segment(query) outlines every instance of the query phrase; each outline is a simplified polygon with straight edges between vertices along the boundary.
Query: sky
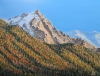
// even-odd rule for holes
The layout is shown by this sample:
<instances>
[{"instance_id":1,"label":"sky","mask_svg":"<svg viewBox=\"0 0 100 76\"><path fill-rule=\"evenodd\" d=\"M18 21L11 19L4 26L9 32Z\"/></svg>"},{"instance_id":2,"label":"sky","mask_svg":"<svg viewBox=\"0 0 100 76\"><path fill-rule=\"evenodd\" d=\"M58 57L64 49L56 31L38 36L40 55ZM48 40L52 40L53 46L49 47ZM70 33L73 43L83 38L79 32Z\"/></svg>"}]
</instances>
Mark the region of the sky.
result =
<instances>
[{"instance_id":1,"label":"sky","mask_svg":"<svg viewBox=\"0 0 100 76\"><path fill-rule=\"evenodd\" d=\"M100 0L0 0L0 18L7 19L11 18L15 16L20 15L24 13L29 13L34 11L38 9L39 9L42 14L48 19L50 20L54 27L58 28L57 29L62 31L65 32L73 30L91 31L96 31L100 32Z\"/></svg>"}]
</instances>

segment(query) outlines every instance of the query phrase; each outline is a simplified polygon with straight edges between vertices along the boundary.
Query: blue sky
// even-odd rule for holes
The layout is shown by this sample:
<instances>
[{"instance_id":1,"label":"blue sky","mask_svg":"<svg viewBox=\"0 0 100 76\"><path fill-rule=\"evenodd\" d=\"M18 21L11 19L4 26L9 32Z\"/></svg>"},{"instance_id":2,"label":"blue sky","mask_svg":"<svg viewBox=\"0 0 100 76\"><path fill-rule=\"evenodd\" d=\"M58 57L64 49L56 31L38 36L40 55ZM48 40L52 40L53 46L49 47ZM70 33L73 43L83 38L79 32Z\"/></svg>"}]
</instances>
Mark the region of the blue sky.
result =
<instances>
[{"instance_id":1,"label":"blue sky","mask_svg":"<svg viewBox=\"0 0 100 76\"><path fill-rule=\"evenodd\" d=\"M45 17L47 17L57 29L62 31L65 32L73 30L91 31L96 31L100 32L100 0L0 0L0 18L7 19L13 17L17 15L20 15L25 12L25 13L29 13L34 11L38 9L42 12L41 13L45 15Z\"/></svg>"}]
</instances>

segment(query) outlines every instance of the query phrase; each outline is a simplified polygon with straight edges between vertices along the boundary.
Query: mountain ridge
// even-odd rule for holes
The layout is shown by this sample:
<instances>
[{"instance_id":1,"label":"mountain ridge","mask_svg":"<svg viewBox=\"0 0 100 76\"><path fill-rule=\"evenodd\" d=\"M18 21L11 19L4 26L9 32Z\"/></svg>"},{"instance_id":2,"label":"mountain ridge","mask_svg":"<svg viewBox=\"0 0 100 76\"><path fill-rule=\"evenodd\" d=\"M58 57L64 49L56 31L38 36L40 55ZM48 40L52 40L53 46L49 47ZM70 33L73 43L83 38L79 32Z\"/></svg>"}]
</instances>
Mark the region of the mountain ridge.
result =
<instances>
[{"instance_id":1,"label":"mountain ridge","mask_svg":"<svg viewBox=\"0 0 100 76\"><path fill-rule=\"evenodd\" d=\"M11 19L7 21L8 23L12 25L13 24L17 24L24 29L24 30L32 35L32 36L37 38L41 40L42 41L46 42L50 44L58 43L71 42L71 41L70 37L69 37L62 35L63 33L58 31L57 29L56 31L56 28L52 26L51 22L44 17L40 12L39 10L35 11L34 13L30 13L29 16L31 14L31 16L34 14L38 16L38 20L36 16L35 18L34 16L30 18L32 19L28 21L28 23L23 22L21 21L21 24L19 21L21 20L18 20L16 22L16 17L14 22L14 18ZM25 21L26 21L26 20L22 18L23 19L20 19ZM28 15L27 13L26 17ZM31 29L30 33L29 31ZM29 25L30 27L29 29Z\"/></svg>"},{"instance_id":2,"label":"mountain ridge","mask_svg":"<svg viewBox=\"0 0 100 76\"><path fill-rule=\"evenodd\" d=\"M78 39L72 38L64 33L60 31L58 31L46 17L42 14L41 13L39 10L36 11L28 14L24 13L20 16L17 16L13 18L10 18L7 22L11 25L17 25L24 29L24 30L32 36L40 40L49 44L58 44L69 43L73 43L85 46L85 47L95 49L93 48L97 48L97 47L93 45L86 41L82 40L81 39L78 43L77 40ZM82 43L79 43L80 42Z\"/></svg>"}]
</instances>

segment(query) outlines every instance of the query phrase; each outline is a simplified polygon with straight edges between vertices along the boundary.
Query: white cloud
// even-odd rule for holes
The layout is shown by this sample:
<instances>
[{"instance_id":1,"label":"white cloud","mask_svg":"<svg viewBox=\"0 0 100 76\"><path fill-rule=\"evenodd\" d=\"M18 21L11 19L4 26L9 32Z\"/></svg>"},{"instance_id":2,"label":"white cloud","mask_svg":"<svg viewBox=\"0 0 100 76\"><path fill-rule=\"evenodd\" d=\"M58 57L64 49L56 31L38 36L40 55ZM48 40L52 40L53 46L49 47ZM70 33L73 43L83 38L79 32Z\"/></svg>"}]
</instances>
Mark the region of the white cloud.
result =
<instances>
[{"instance_id":1,"label":"white cloud","mask_svg":"<svg viewBox=\"0 0 100 76\"><path fill-rule=\"evenodd\" d=\"M87 38L87 36L86 36L78 30L75 30L76 35L75 33L75 35L78 37L83 38L81 39L85 40L95 46L96 46L92 41Z\"/></svg>"}]
</instances>

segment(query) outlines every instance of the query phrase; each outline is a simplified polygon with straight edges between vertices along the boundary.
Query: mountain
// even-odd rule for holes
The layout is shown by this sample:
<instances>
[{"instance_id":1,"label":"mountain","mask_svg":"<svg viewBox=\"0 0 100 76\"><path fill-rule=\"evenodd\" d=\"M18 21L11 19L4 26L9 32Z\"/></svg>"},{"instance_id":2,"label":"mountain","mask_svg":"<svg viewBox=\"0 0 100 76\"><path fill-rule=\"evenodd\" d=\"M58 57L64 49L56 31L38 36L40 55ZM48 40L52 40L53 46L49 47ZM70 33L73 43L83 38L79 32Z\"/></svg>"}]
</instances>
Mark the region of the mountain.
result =
<instances>
[{"instance_id":1,"label":"mountain","mask_svg":"<svg viewBox=\"0 0 100 76\"><path fill-rule=\"evenodd\" d=\"M69 35L74 38L80 38L87 41L88 42L95 46L100 47L100 32L95 31L91 32L82 31L78 30L73 30L75 31L70 31L65 34Z\"/></svg>"},{"instance_id":2,"label":"mountain","mask_svg":"<svg viewBox=\"0 0 100 76\"><path fill-rule=\"evenodd\" d=\"M73 41L72 40L69 36L65 36L65 34L63 32L59 31L54 27L52 25L50 21L41 14L39 10L36 11L28 14L25 13L20 16L17 16L13 18L10 18L7 22L12 25L18 25L22 28L28 33L32 36L39 39L40 40L47 43L52 44L64 43L68 43L69 41L69 43Z\"/></svg>"},{"instance_id":3,"label":"mountain","mask_svg":"<svg viewBox=\"0 0 100 76\"><path fill-rule=\"evenodd\" d=\"M100 76L100 54L96 52L92 51L91 51L83 46L77 45L72 43L60 44L49 44L42 42L36 38L32 37L30 34L26 33L23 29L16 25L10 26L12 25L8 25L5 21L1 20L0 23L0 76L92 76L90 75Z\"/></svg>"},{"instance_id":4,"label":"mountain","mask_svg":"<svg viewBox=\"0 0 100 76\"><path fill-rule=\"evenodd\" d=\"M64 33L60 31L57 30L45 16L41 14L39 10L36 11L28 14L24 13L20 16L15 16L14 18L10 18L10 19L6 21L11 25L17 25L27 32L28 33L33 37L34 37L40 40L49 44L58 44L69 43L73 43L84 46L87 48L92 48L90 49L98 48L94 45L93 45L90 43L81 39L78 39L72 38Z\"/></svg>"}]
</instances>

